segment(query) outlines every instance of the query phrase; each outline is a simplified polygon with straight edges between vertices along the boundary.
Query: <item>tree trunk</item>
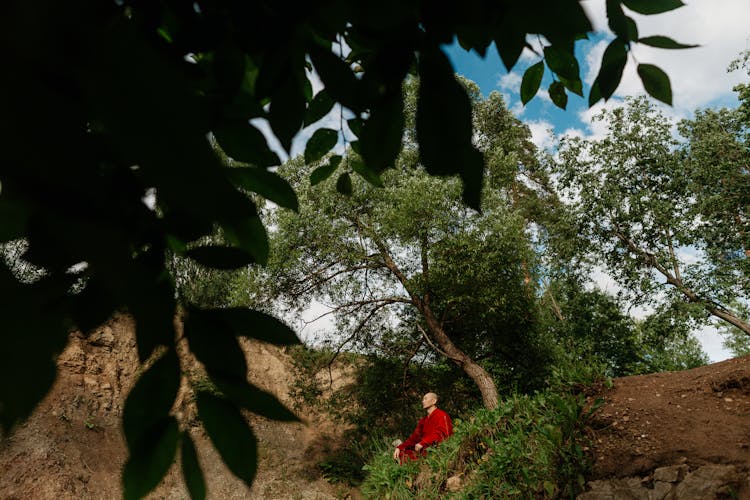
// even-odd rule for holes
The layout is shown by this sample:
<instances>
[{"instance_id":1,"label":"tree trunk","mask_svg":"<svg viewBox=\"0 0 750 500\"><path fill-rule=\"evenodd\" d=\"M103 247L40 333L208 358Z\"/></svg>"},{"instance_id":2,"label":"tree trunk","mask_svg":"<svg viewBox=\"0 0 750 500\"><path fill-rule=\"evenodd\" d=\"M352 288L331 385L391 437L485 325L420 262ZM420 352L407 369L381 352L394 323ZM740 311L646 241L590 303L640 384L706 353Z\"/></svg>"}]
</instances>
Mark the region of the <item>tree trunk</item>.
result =
<instances>
[{"instance_id":1,"label":"tree trunk","mask_svg":"<svg viewBox=\"0 0 750 500\"><path fill-rule=\"evenodd\" d=\"M423 303L419 306L427 323L428 330L442 351L468 375L480 390L484 406L489 409L495 409L498 405L498 394L496 386L491 376L480 365L475 362L466 354L452 342L433 313L428 304Z\"/></svg>"},{"instance_id":2,"label":"tree trunk","mask_svg":"<svg viewBox=\"0 0 750 500\"><path fill-rule=\"evenodd\" d=\"M738 328L746 334L750 336L750 325L728 311L722 310L718 308L714 307L707 306L707 310L713 315L729 323Z\"/></svg>"},{"instance_id":3,"label":"tree trunk","mask_svg":"<svg viewBox=\"0 0 750 500\"><path fill-rule=\"evenodd\" d=\"M674 267L674 275L668 269L658 261L653 254L650 254L639 247L632 240L618 230L615 234L630 250L640 255L643 261L663 275L666 279L667 283L677 288L690 302L702 304L710 314L723 320L738 328L746 334L750 336L750 324L744 321L731 311L715 306L713 302L705 300L697 293L692 289L685 286L679 273L679 271L671 244L669 249L672 255Z\"/></svg>"},{"instance_id":4,"label":"tree trunk","mask_svg":"<svg viewBox=\"0 0 750 500\"><path fill-rule=\"evenodd\" d=\"M466 373L478 387L482 396L484 406L489 409L495 409L498 405L498 392L493 379L484 369L453 343L444 330L441 323L435 316L430 306L430 294L426 293L422 298L409 286L409 280L396 264L385 245L375 234L371 233L371 237L378 249L386 267L400 282L409 295L412 303L423 316L427 325L430 335L437 342L440 351L450 359ZM421 254L423 276L427 277L429 269L426 248L426 241L422 240L423 246ZM432 342L426 333L427 341ZM361 223L357 221L358 226L362 227Z\"/></svg>"}]
</instances>

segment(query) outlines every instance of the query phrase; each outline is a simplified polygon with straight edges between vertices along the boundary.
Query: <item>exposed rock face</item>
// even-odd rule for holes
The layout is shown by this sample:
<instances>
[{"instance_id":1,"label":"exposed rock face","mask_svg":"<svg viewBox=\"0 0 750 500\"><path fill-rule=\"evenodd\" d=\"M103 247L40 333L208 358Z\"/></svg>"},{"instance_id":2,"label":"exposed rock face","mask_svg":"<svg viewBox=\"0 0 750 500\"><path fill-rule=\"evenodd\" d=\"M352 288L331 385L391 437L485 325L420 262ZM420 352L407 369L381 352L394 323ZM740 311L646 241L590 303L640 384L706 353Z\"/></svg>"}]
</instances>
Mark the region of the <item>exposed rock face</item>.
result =
<instances>
[{"instance_id":1,"label":"exposed rock face","mask_svg":"<svg viewBox=\"0 0 750 500\"><path fill-rule=\"evenodd\" d=\"M66 348L57 359L58 378L54 386L29 419L0 444L0 499L116 499L122 496L120 477L127 451L121 428L121 416L125 399L142 369L137 357L135 338L136 325L132 318L121 314L88 335L72 333ZM173 411L195 442L208 487L208 497L225 499L268 498L333 499L337 493L333 487L320 478L315 455L308 452L320 439L335 443L340 429L322 424L314 414L302 410L303 423L274 422L251 414L246 415L259 442L261 460L255 482L250 490L228 471L195 418L196 411L189 377L201 377L202 370L199 363L187 353L184 342L179 346L185 375ZM248 363L250 380L291 407L289 392L294 376L290 357L275 346L243 340L241 344ZM188 498L179 467L175 465L149 498ZM182 325L176 320L175 329L180 337Z\"/></svg>"},{"instance_id":2,"label":"exposed rock face","mask_svg":"<svg viewBox=\"0 0 750 500\"><path fill-rule=\"evenodd\" d=\"M701 500L729 498L747 498L750 493L750 475L747 468L731 465L705 465L691 469L685 464L656 468L651 475L644 477L633 477L592 481L588 483L589 491L578 496L578 500L615 500L626 499L649 500Z\"/></svg>"}]
</instances>

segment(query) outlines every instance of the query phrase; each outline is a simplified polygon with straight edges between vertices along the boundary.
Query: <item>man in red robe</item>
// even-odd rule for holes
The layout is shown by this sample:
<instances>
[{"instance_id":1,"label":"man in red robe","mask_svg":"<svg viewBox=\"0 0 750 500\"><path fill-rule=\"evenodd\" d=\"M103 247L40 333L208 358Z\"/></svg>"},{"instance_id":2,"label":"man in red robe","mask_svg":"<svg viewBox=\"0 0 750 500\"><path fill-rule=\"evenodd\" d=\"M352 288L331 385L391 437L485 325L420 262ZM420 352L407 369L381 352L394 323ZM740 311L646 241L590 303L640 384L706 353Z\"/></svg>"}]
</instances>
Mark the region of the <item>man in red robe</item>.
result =
<instances>
[{"instance_id":1,"label":"man in red robe","mask_svg":"<svg viewBox=\"0 0 750 500\"><path fill-rule=\"evenodd\" d=\"M403 464L407 460L415 460L420 456L426 455L426 448L433 446L450 436L453 432L452 423L451 419L446 412L437 407L438 396L434 393L426 393L422 400L422 405L428 415L420 419L415 430L407 440L397 446L393 454L393 458Z\"/></svg>"}]
</instances>

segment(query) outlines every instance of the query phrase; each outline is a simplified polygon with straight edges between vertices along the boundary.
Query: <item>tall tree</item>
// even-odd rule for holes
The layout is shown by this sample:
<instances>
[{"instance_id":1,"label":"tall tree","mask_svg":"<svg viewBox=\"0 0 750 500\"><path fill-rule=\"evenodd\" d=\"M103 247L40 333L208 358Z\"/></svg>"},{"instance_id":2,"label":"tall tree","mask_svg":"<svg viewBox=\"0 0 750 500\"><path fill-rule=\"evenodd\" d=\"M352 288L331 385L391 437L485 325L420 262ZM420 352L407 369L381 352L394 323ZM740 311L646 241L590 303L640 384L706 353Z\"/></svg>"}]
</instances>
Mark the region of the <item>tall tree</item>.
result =
<instances>
[{"instance_id":1,"label":"tall tree","mask_svg":"<svg viewBox=\"0 0 750 500\"><path fill-rule=\"evenodd\" d=\"M709 222L721 220L721 214L710 215L713 205L701 202L711 190L736 189L721 182L722 175L716 163L688 162L676 149L678 144L671 131L672 124L644 98L626 100L626 106L602 113L595 118L606 122L608 133L603 139L563 138L559 153L560 184L575 208L580 230L592 242L594 250L618 280L633 297L656 302L664 297L692 304L750 334L750 324L729 306L743 291L734 274L728 274L713 250L716 246L717 228ZM721 233L721 238L738 238L735 226L728 235Z\"/></svg>"},{"instance_id":2,"label":"tall tree","mask_svg":"<svg viewBox=\"0 0 750 500\"><path fill-rule=\"evenodd\" d=\"M334 193L326 183L308 187L308 175L315 182L332 161L342 161L355 171L361 168L361 158L352 152L342 160L337 156L313 170L297 160L283 166L279 172L291 181L300 198L300 216L285 212L273 211L272 258L260 290L267 298L284 298L298 308L305 308L313 297L332 304L344 336L352 339L372 338L389 318L410 323L412 331L422 330L420 340L461 367L480 389L486 407L497 406L497 390L491 376L475 359L496 359L495 369L504 363L517 368L523 359L531 359L533 350L525 337L533 335L537 257L526 231L532 222L528 216L530 200L541 197L532 187L545 181L527 128L510 114L498 93L483 101L474 90L478 147L487 154L489 175L480 214L462 205L456 181L430 178L421 165L407 128L405 145L395 170L384 175L384 189L372 189L359 182L347 187L349 198ZM406 87L406 109L413 109L417 81L411 81ZM463 82L469 89L476 88L469 82ZM340 181L330 178L328 184Z\"/></svg>"}]
</instances>

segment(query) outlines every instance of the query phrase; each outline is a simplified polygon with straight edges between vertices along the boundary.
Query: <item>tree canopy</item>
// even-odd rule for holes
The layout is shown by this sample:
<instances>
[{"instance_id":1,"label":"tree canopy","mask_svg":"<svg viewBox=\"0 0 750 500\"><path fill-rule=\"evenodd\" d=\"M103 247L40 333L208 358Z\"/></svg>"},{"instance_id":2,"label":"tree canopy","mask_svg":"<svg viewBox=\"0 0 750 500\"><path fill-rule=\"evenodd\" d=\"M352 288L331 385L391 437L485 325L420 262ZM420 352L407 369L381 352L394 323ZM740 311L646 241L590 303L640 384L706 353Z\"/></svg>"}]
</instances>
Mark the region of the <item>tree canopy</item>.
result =
<instances>
[{"instance_id":1,"label":"tree canopy","mask_svg":"<svg viewBox=\"0 0 750 500\"><path fill-rule=\"evenodd\" d=\"M575 218L582 233L631 297L653 303L665 300L691 309L698 318L705 312L750 334L750 323L731 307L736 298L746 296L748 274L746 253L747 199L747 147L742 143L745 127L736 120L736 111L698 111L695 120L682 121L679 128L689 141L680 144L672 134L672 123L643 98L629 98L624 107L602 112L596 119L606 122L608 134L602 139L563 138L557 163L560 185L576 210Z\"/></svg>"},{"instance_id":2,"label":"tree canopy","mask_svg":"<svg viewBox=\"0 0 750 500\"><path fill-rule=\"evenodd\" d=\"M349 125L364 162L356 168L336 166L339 192L349 192L353 172L377 184L400 150L404 120L400 86L408 73L417 74L423 82L416 104L416 134L419 156L430 174L460 176L463 200L472 208L480 207L484 159L473 143L470 101L439 46L454 41L483 54L494 41L507 68L515 65L530 33L545 41L539 62L527 72L520 90L525 102L535 94L546 68L556 77L549 94L564 107L566 92L583 93L574 43L592 29L579 1L479 2L447 5L425 2L332 0L301 5L213 0L195 2L86 1L73 8L55 1L11 2L0 21L0 33L10 69L2 80L4 157L0 166L0 242L26 241L24 261L44 271L31 283L20 280L9 265L0 266L2 353L0 357L0 428L4 434L29 413L51 386L55 375L54 356L64 347L70 328L89 330L120 308L136 317L138 354L143 362L157 356L129 396L123 421L131 457L124 471L125 495L144 496L159 480L182 442L183 463L196 465L189 440L169 413L179 379L173 323L176 307L174 282L168 271L167 254L171 252L213 267L239 267L268 260L268 237L249 191L296 210L295 192L269 168L280 162L250 118L264 118L286 151L302 125L313 123L337 103L354 113ZM284 344L298 341L288 327L257 311L233 309L202 310L186 307L186 333L191 349L222 385L223 397L198 395L199 413L209 435L231 470L250 484L257 455L251 431L240 417L240 407L279 419L293 416L247 382L235 337L239 334ZM680 0L608 0L609 26L615 34L589 98L590 104L613 95L633 42L668 48L683 46L665 37L639 38L636 25L623 8L650 15L681 7ZM670 102L669 80L659 68L641 63L637 69L649 94ZM306 146L311 162L333 148L335 131L317 131ZM207 137L211 135L230 157L248 166L228 169ZM197 244L219 228L227 245ZM312 96L311 67L326 87ZM191 494L200 498L202 489L190 480ZM200 471L188 465L189 476Z\"/></svg>"}]
</instances>

